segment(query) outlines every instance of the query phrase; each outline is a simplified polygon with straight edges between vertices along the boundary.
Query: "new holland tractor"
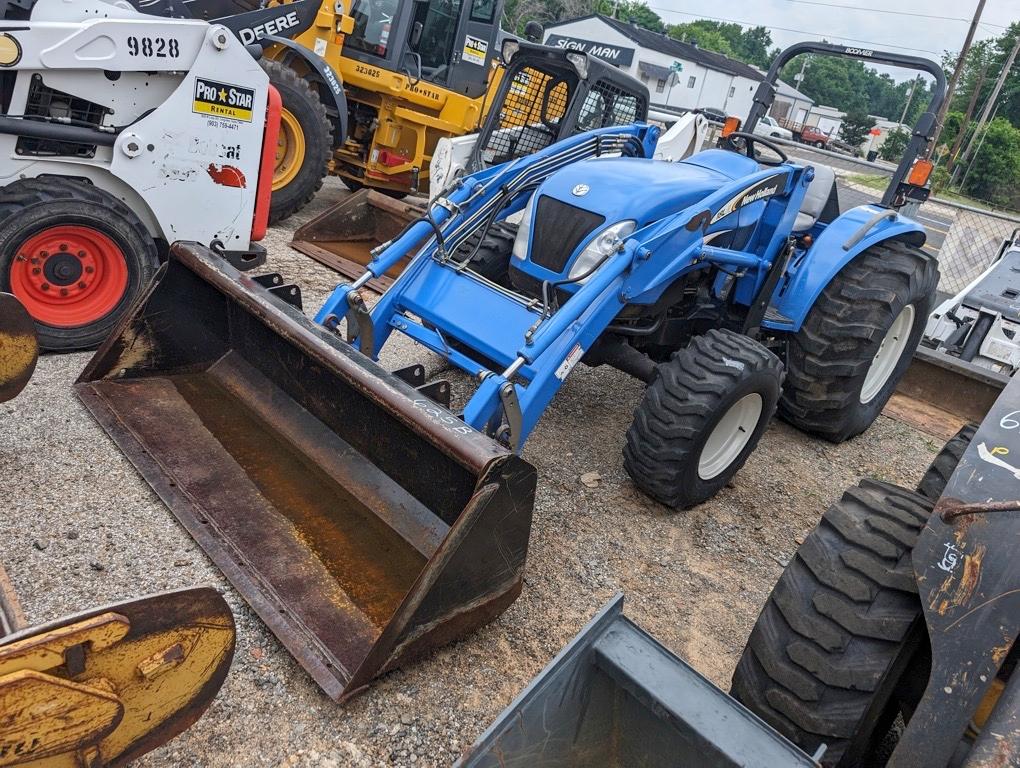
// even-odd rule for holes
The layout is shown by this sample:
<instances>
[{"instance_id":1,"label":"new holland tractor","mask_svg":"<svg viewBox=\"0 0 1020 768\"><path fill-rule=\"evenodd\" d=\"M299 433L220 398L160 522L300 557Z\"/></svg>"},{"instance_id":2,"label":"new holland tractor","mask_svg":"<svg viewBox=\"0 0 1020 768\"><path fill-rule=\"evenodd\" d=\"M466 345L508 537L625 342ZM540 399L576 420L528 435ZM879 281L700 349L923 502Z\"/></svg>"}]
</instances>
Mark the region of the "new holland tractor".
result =
<instances>
[{"instance_id":1,"label":"new holland tractor","mask_svg":"<svg viewBox=\"0 0 1020 768\"><path fill-rule=\"evenodd\" d=\"M94 0L32 0L3 5L0 53L0 291L13 294L35 320L40 347L50 351L97 347L155 274L171 243L181 239L196 240L224 255L240 268L251 268L265 260L258 242L266 230L280 100L254 57L225 27L194 20L153 18L125 6Z\"/></svg>"},{"instance_id":2,"label":"new holland tractor","mask_svg":"<svg viewBox=\"0 0 1020 768\"><path fill-rule=\"evenodd\" d=\"M875 419L908 364L931 305L939 272L921 248L925 231L894 205L924 191L907 182L913 160L927 145L946 86L939 66L924 60L805 42L782 53L758 92L748 127L767 111L781 65L799 52L858 56L927 70L937 80L933 98L894 180L891 202L834 214L832 172L755 153L770 144L752 133L729 133L723 145L674 163L654 160L659 129L645 124L603 128L572 136L530 155L459 178L395 239L380 246L362 277L336 288L312 320L301 311L298 292L278 275L253 280L201 245L178 242L166 272L81 374L77 394L201 545L321 685L335 697L350 697L381 672L498 616L522 589L536 470L516 454L576 364L616 366L648 384L627 436L623 463L640 489L671 507L690 507L717 492L744 463L776 411L803 428L837 442L859 433ZM454 407L448 381L428 381L422 364L388 373L375 360L394 333L410 338L468 375L469 394ZM370 310L360 288L414 251L414 258ZM489 236L493 225L523 211L513 241Z\"/></svg>"}]
</instances>

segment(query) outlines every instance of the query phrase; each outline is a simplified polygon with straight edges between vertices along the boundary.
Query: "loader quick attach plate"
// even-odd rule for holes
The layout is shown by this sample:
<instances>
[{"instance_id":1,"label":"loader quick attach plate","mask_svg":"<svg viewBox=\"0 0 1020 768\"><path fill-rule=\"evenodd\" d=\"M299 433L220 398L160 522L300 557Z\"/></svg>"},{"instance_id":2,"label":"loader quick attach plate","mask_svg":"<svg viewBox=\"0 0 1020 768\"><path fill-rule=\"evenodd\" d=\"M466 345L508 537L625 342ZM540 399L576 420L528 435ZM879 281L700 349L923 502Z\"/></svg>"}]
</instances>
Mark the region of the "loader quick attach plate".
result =
<instances>
[{"instance_id":1,"label":"loader quick attach plate","mask_svg":"<svg viewBox=\"0 0 1020 768\"><path fill-rule=\"evenodd\" d=\"M201 246L177 243L166 268L93 359L76 386L78 395L178 518L295 657L333 699L350 697L387 669L496 618L521 590L534 499L535 469L485 435L480 434Z\"/></svg>"},{"instance_id":2,"label":"loader quick attach plate","mask_svg":"<svg viewBox=\"0 0 1020 768\"><path fill-rule=\"evenodd\" d=\"M209 587L163 593L99 608L11 634L0 639L0 766L37 765L52 768L123 765L168 741L196 722L215 697L228 673L234 650L235 629L232 615L222 596Z\"/></svg>"}]
</instances>

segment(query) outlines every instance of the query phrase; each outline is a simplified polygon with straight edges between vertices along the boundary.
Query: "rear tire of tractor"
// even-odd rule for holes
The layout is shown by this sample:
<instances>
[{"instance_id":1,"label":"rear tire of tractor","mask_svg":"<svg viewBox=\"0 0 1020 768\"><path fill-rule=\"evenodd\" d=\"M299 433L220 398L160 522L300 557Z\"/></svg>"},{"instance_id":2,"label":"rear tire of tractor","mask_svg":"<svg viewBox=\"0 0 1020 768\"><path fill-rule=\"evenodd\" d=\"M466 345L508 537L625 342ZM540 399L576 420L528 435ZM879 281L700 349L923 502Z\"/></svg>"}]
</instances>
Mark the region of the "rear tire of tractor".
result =
<instances>
[{"instance_id":1,"label":"rear tire of tractor","mask_svg":"<svg viewBox=\"0 0 1020 768\"><path fill-rule=\"evenodd\" d=\"M54 176L33 179L19 180L0 190L0 291L13 293L34 318L41 350L62 351L93 349L104 340L138 294L152 279L160 264L155 240L132 210L111 194L83 181Z\"/></svg>"},{"instance_id":2,"label":"rear tire of tractor","mask_svg":"<svg viewBox=\"0 0 1020 768\"><path fill-rule=\"evenodd\" d=\"M756 446L773 416L782 387L783 367L779 359L753 339L728 330L711 330L658 366L658 375L647 389L627 434L623 465L639 489L664 505L682 509L697 505L714 495L732 479Z\"/></svg>"},{"instance_id":3,"label":"rear tire of tractor","mask_svg":"<svg viewBox=\"0 0 1020 768\"><path fill-rule=\"evenodd\" d=\"M897 714L910 714L924 685L910 685L919 674L928 648L911 556L912 550L931 511L931 503L919 495L890 484L863 480L826 511L820 523L807 537L777 583L756 622L734 674L731 695L809 754L825 743L824 767L869 765L869 757L880 750Z\"/></svg>"},{"instance_id":4,"label":"rear tire of tractor","mask_svg":"<svg viewBox=\"0 0 1020 768\"><path fill-rule=\"evenodd\" d=\"M281 116L280 135L274 169L273 186L270 205L269 223L273 225L297 212L310 202L321 187L328 172L332 151L332 125L316 90L292 69L277 61L264 60L260 63L269 76L271 84L279 91L282 101L283 112Z\"/></svg>"},{"instance_id":5,"label":"rear tire of tractor","mask_svg":"<svg viewBox=\"0 0 1020 768\"><path fill-rule=\"evenodd\" d=\"M939 277L936 260L919 249L896 240L875 245L861 253L833 278L815 302L799 331L789 337L786 361L788 377L779 408L780 417L803 430L837 443L864 432L878 417L910 363L930 313Z\"/></svg>"},{"instance_id":6,"label":"rear tire of tractor","mask_svg":"<svg viewBox=\"0 0 1020 768\"><path fill-rule=\"evenodd\" d=\"M943 493L951 477L977 431L979 425L973 424L967 424L958 431L956 435L947 442L929 466L917 487L917 492L936 503Z\"/></svg>"}]
</instances>

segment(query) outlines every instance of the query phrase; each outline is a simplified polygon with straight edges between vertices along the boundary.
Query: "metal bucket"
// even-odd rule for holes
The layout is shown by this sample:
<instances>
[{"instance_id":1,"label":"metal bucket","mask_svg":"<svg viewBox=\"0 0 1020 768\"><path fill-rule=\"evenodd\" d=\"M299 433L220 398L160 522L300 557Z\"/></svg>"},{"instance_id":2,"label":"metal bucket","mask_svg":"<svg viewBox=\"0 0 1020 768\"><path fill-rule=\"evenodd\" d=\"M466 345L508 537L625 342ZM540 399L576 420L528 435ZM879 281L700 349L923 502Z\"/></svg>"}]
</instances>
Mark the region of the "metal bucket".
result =
<instances>
[{"instance_id":1,"label":"metal bucket","mask_svg":"<svg viewBox=\"0 0 1020 768\"><path fill-rule=\"evenodd\" d=\"M36 366L39 350L34 322L27 311L17 298L11 294L0 292L0 402L11 400L19 394L29 382Z\"/></svg>"},{"instance_id":2,"label":"metal bucket","mask_svg":"<svg viewBox=\"0 0 1020 768\"><path fill-rule=\"evenodd\" d=\"M515 700L457 763L455 768L569 768L598 765L607 768L673 768L686 765L707 768L817 768L817 763L622 615L623 595L616 595Z\"/></svg>"},{"instance_id":3,"label":"metal bucket","mask_svg":"<svg viewBox=\"0 0 1020 768\"><path fill-rule=\"evenodd\" d=\"M350 195L298 229L294 235L291 246L349 278L356 279L362 275L365 267L372 260L371 249L397 236L409 223L423 216L422 208L396 200L374 190L364 189ZM381 292L400 274L413 254L409 255L387 272L385 276L368 282L370 288Z\"/></svg>"},{"instance_id":4,"label":"metal bucket","mask_svg":"<svg viewBox=\"0 0 1020 768\"><path fill-rule=\"evenodd\" d=\"M521 592L537 475L533 467L305 317L301 312L199 245L175 244L169 264L88 365L75 387L80 398L181 522L289 650L332 698L347 699L384 671L496 618Z\"/></svg>"}]
</instances>

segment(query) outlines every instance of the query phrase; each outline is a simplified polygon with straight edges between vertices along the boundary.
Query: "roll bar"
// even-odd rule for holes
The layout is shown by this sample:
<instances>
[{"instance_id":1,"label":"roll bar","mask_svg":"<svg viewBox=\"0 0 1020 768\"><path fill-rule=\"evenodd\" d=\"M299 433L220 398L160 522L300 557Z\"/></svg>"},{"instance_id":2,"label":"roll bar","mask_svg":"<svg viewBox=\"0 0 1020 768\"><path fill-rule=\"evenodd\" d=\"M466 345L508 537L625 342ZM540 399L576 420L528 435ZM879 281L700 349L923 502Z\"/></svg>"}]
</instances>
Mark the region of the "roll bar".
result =
<instances>
[{"instance_id":1,"label":"roll bar","mask_svg":"<svg viewBox=\"0 0 1020 768\"><path fill-rule=\"evenodd\" d=\"M901 186L907 178L915 160L925 154L929 143L934 136L937 123L937 115L947 96L947 86L945 74L938 64L928 59L866 48L836 45L822 42L801 42L788 47L779 54L766 73L765 80L759 85L743 130L751 131L772 106L777 90L776 84L782 67L795 57L807 53L854 58L872 62L892 65L925 72L933 76L935 80L935 87L930 101L914 127L911 138L883 196L880 205L892 207L899 196Z\"/></svg>"}]
</instances>

